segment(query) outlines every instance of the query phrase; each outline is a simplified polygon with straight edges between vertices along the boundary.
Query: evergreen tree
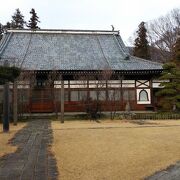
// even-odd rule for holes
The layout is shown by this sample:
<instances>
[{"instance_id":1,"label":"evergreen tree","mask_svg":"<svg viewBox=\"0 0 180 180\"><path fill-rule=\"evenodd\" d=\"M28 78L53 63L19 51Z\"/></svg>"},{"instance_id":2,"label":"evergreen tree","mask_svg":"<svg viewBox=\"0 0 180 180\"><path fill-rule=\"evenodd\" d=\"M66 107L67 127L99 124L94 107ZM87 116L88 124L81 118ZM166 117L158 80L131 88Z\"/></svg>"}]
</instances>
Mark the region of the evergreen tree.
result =
<instances>
[{"instance_id":1,"label":"evergreen tree","mask_svg":"<svg viewBox=\"0 0 180 180\"><path fill-rule=\"evenodd\" d=\"M173 60L175 64L176 64L179 69L180 67L180 35L179 35L174 46L173 51Z\"/></svg>"},{"instance_id":2,"label":"evergreen tree","mask_svg":"<svg viewBox=\"0 0 180 180\"><path fill-rule=\"evenodd\" d=\"M16 79L20 74L20 69L16 67L12 67L0 66L0 85L5 84L5 82L9 81L13 82L15 78Z\"/></svg>"},{"instance_id":3,"label":"evergreen tree","mask_svg":"<svg viewBox=\"0 0 180 180\"><path fill-rule=\"evenodd\" d=\"M27 27L29 27L31 29L35 30L36 29L40 29L37 25L38 22L41 22L39 20L39 16L38 18L36 11L35 13L35 9L32 8L30 12L31 16L32 15L27 25Z\"/></svg>"},{"instance_id":4,"label":"evergreen tree","mask_svg":"<svg viewBox=\"0 0 180 180\"><path fill-rule=\"evenodd\" d=\"M5 26L4 24L4 29L10 29L12 26L10 22L7 22Z\"/></svg>"},{"instance_id":5,"label":"evergreen tree","mask_svg":"<svg viewBox=\"0 0 180 180\"><path fill-rule=\"evenodd\" d=\"M150 59L150 55L148 42L147 37L147 30L145 26L145 22L141 22L138 27L139 27L138 31L136 32L137 34L137 38L135 40L134 44L133 55L138 57L146 59Z\"/></svg>"},{"instance_id":6,"label":"evergreen tree","mask_svg":"<svg viewBox=\"0 0 180 180\"><path fill-rule=\"evenodd\" d=\"M23 29L26 22L24 21L24 17L21 13L19 9L16 9L16 11L12 17L11 27L13 28L22 29Z\"/></svg>"},{"instance_id":7,"label":"evergreen tree","mask_svg":"<svg viewBox=\"0 0 180 180\"><path fill-rule=\"evenodd\" d=\"M157 96L158 96L162 97L159 103L163 108L163 109L170 110L175 110L180 109L180 37L178 37L173 50L173 59L171 60L172 62L164 64L163 68L165 69L159 79L162 80L169 80L169 82L164 81L166 82L161 83L161 85L164 88L157 92Z\"/></svg>"}]
</instances>

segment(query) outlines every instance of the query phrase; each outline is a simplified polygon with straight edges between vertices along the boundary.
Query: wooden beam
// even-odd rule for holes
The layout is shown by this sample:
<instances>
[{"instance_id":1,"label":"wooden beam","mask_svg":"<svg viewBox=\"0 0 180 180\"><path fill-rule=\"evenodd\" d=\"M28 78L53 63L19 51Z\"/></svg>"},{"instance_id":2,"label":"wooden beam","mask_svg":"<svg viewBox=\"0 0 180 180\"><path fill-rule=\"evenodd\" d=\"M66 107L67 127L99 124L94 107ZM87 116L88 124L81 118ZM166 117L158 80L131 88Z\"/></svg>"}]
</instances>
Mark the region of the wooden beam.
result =
<instances>
[{"instance_id":1,"label":"wooden beam","mask_svg":"<svg viewBox=\"0 0 180 180\"><path fill-rule=\"evenodd\" d=\"M61 123L64 123L64 81L62 78L61 83Z\"/></svg>"},{"instance_id":2,"label":"wooden beam","mask_svg":"<svg viewBox=\"0 0 180 180\"><path fill-rule=\"evenodd\" d=\"M17 125L17 81L15 80L13 84L13 124L16 125Z\"/></svg>"}]
</instances>

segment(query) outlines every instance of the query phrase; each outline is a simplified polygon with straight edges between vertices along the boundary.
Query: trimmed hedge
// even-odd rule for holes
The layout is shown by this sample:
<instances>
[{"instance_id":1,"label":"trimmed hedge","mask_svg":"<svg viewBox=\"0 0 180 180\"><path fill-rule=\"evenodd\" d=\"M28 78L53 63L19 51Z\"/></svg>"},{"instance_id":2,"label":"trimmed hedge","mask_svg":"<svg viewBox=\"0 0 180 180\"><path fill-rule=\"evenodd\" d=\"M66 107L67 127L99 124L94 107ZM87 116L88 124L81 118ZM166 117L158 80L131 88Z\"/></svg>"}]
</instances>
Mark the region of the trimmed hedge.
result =
<instances>
[{"instance_id":1,"label":"trimmed hedge","mask_svg":"<svg viewBox=\"0 0 180 180\"><path fill-rule=\"evenodd\" d=\"M140 119L153 120L168 119L180 119L180 113L148 113L150 114L142 113L143 114L138 113L140 114L135 114L130 117L133 119Z\"/></svg>"}]
</instances>

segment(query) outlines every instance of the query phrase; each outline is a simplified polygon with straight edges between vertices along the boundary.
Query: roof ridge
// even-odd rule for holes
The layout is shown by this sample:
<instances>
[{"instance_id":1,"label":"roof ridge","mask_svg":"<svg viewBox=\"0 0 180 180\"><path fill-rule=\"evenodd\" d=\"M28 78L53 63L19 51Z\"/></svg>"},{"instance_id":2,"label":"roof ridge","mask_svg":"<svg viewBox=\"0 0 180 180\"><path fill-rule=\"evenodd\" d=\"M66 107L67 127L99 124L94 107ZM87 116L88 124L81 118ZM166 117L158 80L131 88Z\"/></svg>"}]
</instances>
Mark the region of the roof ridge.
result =
<instances>
[{"instance_id":1,"label":"roof ridge","mask_svg":"<svg viewBox=\"0 0 180 180\"><path fill-rule=\"evenodd\" d=\"M132 57L133 57L142 61L151 63L159 65L163 65L163 63L156 62L154 61L148 60L138 57L131 55L129 56Z\"/></svg>"},{"instance_id":2,"label":"roof ridge","mask_svg":"<svg viewBox=\"0 0 180 180\"><path fill-rule=\"evenodd\" d=\"M117 40L120 45L125 53L128 55L130 55L130 54L124 42L123 41L121 36L119 35L120 36L116 37Z\"/></svg>"},{"instance_id":3,"label":"roof ridge","mask_svg":"<svg viewBox=\"0 0 180 180\"><path fill-rule=\"evenodd\" d=\"M110 35L114 34L118 34L119 36L119 31L102 30L82 30L76 29L78 30L68 29L40 29L36 30L26 29L10 29L6 31L9 32L24 33L35 33L33 34L40 33L48 33L46 34L50 33L65 34L112 34Z\"/></svg>"},{"instance_id":4,"label":"roof ridge","mask_svg":"<svg viewBox=\"0 0 180 180\"><path fill-rule=\"evenodd\" d=\"M110 64L104 53L104 52L99 39L97 35L96 37L100 48L102 54L104 58L107 63L107 64L110 68Z\"/></svg>"},{"instance_id":5,"label":"roof ridge","mask_svg":"<svg viewBox=\"0 0 180 180\"><path fill-rule=\"evenodd\" d=\"M130 54L127 54L127 52L125 52L123 47L122 46L119 42L116 36L114 35L113 34L113 39L116 43L116 45L117 45L119 50L122 51L123 55L124 53L124 58L128 57L126 56Z\"/></svg>"}]
</instances>

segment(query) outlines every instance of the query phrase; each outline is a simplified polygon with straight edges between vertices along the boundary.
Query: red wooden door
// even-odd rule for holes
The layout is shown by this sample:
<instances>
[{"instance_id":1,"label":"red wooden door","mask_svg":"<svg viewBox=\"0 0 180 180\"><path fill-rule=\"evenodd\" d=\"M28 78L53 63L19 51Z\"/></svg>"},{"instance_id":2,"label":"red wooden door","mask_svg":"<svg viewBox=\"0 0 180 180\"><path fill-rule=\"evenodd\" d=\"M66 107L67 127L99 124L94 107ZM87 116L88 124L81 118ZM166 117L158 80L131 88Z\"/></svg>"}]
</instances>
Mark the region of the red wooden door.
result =
<instances>
[{"instance_id":1,"label":"red wooden door","mask_svg":"<svg viewBox=\"0 0 180 180\"><path fill-rule=\"evenodd\" d=\"M42 113L49 112L53 112L54 108L53 97L53 89L49 88L36 88L38 89L34 89L32 90L31 107L31 112Z\"/></svg>"}]
</instances>

